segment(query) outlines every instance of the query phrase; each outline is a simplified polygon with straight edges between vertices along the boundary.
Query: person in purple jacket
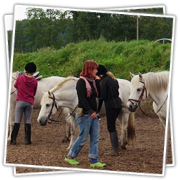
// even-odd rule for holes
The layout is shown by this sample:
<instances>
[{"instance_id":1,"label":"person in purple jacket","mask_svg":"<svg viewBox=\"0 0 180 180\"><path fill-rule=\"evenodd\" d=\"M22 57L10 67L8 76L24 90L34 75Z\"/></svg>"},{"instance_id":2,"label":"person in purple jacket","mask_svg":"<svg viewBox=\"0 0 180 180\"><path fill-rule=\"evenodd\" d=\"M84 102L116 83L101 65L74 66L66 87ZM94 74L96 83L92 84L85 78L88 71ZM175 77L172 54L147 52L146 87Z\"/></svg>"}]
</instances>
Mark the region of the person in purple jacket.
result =
<instances>
[{"instance_id":1,"label":"person in purple jacket","mask_svg":"<svg viewBox=\"0 0 180 180\"><path fill-rule=\"evenodd\" d=\"M31 144L31 116L33 108L34 101L34 97L36 93L37 89L37 81L33 76L33 75L36 71L36 66L33 62L29 62L31 63L26 64L25 69L25 74L21 76L18 76L18 77L14 85L15 88L17 88L16 109L15 107L15 122L11 136L11 140L10 144L13 145L17 144L16 143L16 138L19 130L20 124L22 117L22 116L24 112L25 130L25 143L26 145Z\"/></svg>"}]
</instances>

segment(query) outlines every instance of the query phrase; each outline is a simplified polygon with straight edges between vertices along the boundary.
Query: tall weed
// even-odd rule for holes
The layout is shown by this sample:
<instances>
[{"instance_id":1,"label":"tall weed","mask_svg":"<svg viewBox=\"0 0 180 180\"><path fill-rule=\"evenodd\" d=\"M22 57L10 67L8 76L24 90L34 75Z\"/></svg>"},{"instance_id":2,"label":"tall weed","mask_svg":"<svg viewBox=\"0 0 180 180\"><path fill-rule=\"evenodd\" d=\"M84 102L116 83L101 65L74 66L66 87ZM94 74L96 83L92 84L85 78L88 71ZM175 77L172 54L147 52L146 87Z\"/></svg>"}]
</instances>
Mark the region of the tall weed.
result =
<instances>
[{"instance_id":1,"label":"tall weed","mask_svg":"<svg viewBox=\"0 0 180 180\"><path fill-rule=\"evenodd\" d=\"M137 74L138 72L145 73L152 71L156 71L169 70L170 66L170 60L171 44L165 44L165 45L155 42L148 41L144 40L140 41L122 42L108 42L103 38L98 39L100 40L83 41L77 44L73 43L68 44L67 46L61 49L56 50L53 48L44 48L37 51L39 52L19 54L14 54L13 67L13 71L22 71L26 63L31 62L35 62L37 66L37 70L39 70L44 77L52 76L52 75L65 77L71 75L75 76L79 76L82 69L83 63L87 60L95 60L98 64L102 64L106 66L108 70L112 72L117 78L130 79L129 72Z\"/></svg>"}]
</instances>

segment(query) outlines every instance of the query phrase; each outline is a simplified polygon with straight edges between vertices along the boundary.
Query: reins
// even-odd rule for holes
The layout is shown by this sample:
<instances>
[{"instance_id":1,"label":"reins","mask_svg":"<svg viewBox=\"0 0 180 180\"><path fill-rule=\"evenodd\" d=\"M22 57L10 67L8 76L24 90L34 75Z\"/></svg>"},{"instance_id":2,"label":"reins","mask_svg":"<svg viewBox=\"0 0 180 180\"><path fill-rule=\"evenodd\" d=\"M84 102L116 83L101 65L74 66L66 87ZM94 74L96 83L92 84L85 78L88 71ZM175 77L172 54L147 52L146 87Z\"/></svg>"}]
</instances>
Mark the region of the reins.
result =
<instances>
[{"instance_id":1,"label":"reins","mask_svg":"<svg viewBox=\"0 0 180 180\"><path fill-rule=\"evenodd\" d=\"M17 90L17 89L12 92L11 93L10 95L14 94Z\"/></svg>"},{"instance_id":2,"label":"reins","mask_svg":"<svg viewBox=\"0 0 180 180\"><path fill-rule=\"evenodd\" d=\"M166 101L168 97L168 94L164 102L156 113L158 113L162 108Z\"/></svg>"}]
</instances>

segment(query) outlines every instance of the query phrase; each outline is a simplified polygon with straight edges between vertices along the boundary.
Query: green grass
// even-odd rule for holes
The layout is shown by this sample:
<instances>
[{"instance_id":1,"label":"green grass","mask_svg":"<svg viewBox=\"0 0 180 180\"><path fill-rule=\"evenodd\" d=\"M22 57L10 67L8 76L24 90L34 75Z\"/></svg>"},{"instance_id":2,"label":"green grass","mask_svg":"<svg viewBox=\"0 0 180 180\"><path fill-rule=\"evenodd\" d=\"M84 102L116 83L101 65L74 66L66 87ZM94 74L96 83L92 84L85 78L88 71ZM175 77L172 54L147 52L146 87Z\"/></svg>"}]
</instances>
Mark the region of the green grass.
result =
<instances>
[{"instance_id":1,"label":"green grass","mask_svg":"<svg viewBox=\"0 0 180 180\"><path fill-rule=\"evenodd\" d=\"M65 77L71 75L75 76L79 76L84 62L87 60L95 60L98 64L102 64L106 66L108 70L112 72L117 78L130 79L129 71L137 75L138 72L145 73L152 71L156 71L169 70L170 64L170 60L171 44L161 44L156 42L152 42L144 40L143 41L119 42L107 42L102 38L98 40L87 41L83 41L77 44L71 43L65 47L61 49L56 50L52 48L45 48L41 49L34 53L14 54L13 67L13 71L20 71L24 70L25 64L33 61L37 66L37 68L40 72L43 77L48 77L53 75Z\"/></svg>"}]
</instances>

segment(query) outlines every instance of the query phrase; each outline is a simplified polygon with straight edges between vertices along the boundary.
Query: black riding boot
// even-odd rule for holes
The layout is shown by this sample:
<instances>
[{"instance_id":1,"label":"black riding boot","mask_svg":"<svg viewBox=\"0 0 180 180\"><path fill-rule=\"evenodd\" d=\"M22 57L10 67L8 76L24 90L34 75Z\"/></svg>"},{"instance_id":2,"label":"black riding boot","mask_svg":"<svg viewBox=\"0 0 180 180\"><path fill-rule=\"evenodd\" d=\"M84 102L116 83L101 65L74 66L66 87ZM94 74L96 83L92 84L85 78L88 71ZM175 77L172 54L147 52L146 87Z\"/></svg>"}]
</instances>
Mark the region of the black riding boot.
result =
<instances>
[{"instance_id":1,"label":"black riding boot","mask_svg":"<svg viewBox=\"0 0 180 180\"><path fill-rule=\"evenodd\" d=\"M25 144L27 145L31 144L31 124L25 124Z\"/></svg>"},{"instance_id":2,"label":"black riding boot","mask_svg":"<svg viewBox=\"0 0 180 180\"><path fill-rule=\"evenodd\" d=\"M111 132L110 135L110 139L112 147L112 148L109 152L105 153L105 155L110 156L118 156L119 155L119 151L118 138L117 132Z\"/></svg>"},{"instance_id":3,"label":"black riding boot","mask_svg":"<svg viewBox=\"0 0 180 180\"><path fill-rule=\"evenodd\" d=\"M13 127L13 130L11 134L11 139L10 144L12 145L16 145L16 140L19 129L20 125L20 123L15 123Z\"/></svg>"}]
</instances>

